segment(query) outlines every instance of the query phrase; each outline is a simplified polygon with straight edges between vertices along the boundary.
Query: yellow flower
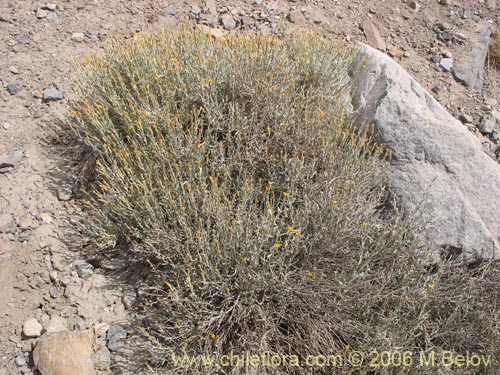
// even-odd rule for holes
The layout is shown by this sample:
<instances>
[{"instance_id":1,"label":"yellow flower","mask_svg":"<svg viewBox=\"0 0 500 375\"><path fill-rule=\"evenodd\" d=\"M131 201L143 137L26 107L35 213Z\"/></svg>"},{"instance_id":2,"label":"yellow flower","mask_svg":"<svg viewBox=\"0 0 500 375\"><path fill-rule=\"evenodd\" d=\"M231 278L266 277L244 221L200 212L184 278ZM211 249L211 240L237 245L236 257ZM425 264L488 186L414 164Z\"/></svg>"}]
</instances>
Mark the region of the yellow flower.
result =
<instances>
[{"instance_id":1,"label":"yellow flower","mask_svg":"<svg viewBox=\"0 0 500 375\"><path fill-rule=\"evenodd\" d=\"M435 289L436 285L433 283L431 283L428 285L429 289Z\"/></svg>"},{"instance_id":2,"label":"yellow flower","mask_svg":"<svg viewBox=\"0 0 500 375\"><path fill-rule=\"evenodd\" d=\"M218 336L217 335L217 334L213 332L210 334L210 338L213 340L216 340Z\"/></svg>"},{"instance_id":3,"label":"yellow flower","mask_svg":"<svg viewBox=\"0 0 500 375\"><path fill-rule=\"evenodd\" d=\"M293 232L294 231L294 227L290 225L288 225L288 232Z\"/></svg>"},{"instance_id":4,"label":"yellow flower","mask_svg":"<svg viewBox=\"0 0 500 375\"><path fill-rule=\"evenodd\" d=\"M333 205L337 205L337 203L338 203L336 199L333 199L332 202Z\"/></svg>"},{"instance_id":5,"label":"yellow flower","mask_svg":"<svg viewBox=\"0 0 500 375\"><path fill-rule=\"evenodd\" d=\"M281 248L282 246L282 244L280 243L275 243L274 246L275 249L277 250Z\"/></svg>"},{"instance_id":6,"label":"yellow flower","mask_svg":"<svg viewBox=\"0 0 500 375\"><path fill-rule=\"evenodd\" d=\"M348 343L345 347L345 350L348 351L351 349L350 343L349 345Z\"/></svg>"},{"instance_id":7,"label":"yellow flower","mask_svg":"<svg viewBox=\"0 0 500 375\"><path fill-rule=\"evenodd\" d=\"M364 226L362 227L366 229L368 226L368 222L367 221L363 221L362 225Z\"/></svg>"},{"instance_id":8,"label":"yellow flower","mask_svg":"<svg viewBox=\"0 0 500 375\"><path fill-rule=\"evenodd\" d=\"M248 258L249 257L245 256L240 260L244 263L247 263L248 262Z\"/></svg>"},{"instance_id":9,"label":"yellow flower","mask_svg":"<svg viewBox=\"0 0 500 375\"><path fill-rule=\"evenodd\" d=\"M286 197L290 196L289 195L289 193L287 192L283 192L283 196Z\"/></svg>"},{"instance_id":10,"label":"yellow flower","mask_svg":"<svg viewBox=\"0 0 500 375\"><path fill-rule=\"evenodd\" d=\"M307 277L312 278L313 276L313 272L311 271L307 271L306 273Z\"/></svg>"}]
</instances>

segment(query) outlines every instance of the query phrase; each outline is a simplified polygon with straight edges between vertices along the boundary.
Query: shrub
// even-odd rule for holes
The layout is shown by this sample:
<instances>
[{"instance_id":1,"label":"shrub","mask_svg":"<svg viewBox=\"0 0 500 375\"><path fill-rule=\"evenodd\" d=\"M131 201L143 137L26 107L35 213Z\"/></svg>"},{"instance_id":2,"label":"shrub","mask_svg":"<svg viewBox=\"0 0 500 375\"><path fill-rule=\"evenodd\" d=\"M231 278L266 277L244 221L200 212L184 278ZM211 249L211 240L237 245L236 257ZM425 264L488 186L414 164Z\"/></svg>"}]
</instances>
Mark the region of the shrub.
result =
<instances>
[{"instance_id":1,"label":"shrub","mask_svg":"<svg viewBox=\"0 0 500 375\"><path fill-rule=\"evenodd\" d=\"M214 39L199 32L184 32L173 36L161 34L135 36L132 40L111 42L99 56L89 57L80 70L80 102L75 104L73 129L95 158L95 181L89 195L87 228L97 248L104 250L122 244L132 251L137 261L148 264L151 272L142 305L144 318L142 331L154 359L152 365L163 367L168 374L202 374L217 371L227 374L307 374L311 368L287 366L257 368L236 366L212 369L199 362L189 364L173 361L172 355L211 354L216 361L229 352L296 354L303 361L308 354L349 354L353 348L369 355L370 350L474 350L479 352L498 351L498 297L486 303L495 293L488 289L491 278L470 278L471 271L454 263L430 272L412 220L384 213L383 158L389 154L363 131L354 129L346 110L348 68L357 50L312 33L297 34L283 38L249 35ZM347 373L402 373L402 367L354 370L345 362L340 368ZM314 374L332 373L332 367L314 367Z\"/></svg>"}]
</instances>

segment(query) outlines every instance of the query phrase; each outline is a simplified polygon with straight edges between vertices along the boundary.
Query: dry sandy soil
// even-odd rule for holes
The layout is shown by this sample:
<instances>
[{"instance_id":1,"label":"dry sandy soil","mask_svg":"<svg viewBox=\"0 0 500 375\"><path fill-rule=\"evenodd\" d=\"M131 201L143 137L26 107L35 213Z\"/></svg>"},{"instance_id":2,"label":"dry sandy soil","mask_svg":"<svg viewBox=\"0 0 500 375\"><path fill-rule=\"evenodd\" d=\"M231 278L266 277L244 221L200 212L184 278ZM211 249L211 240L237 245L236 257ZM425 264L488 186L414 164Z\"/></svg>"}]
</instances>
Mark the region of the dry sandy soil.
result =
<instances>
[{"instance_id":1,"label":"dry sandy soil","mask_svg":"<svg viewBox=\"0 0 500 375\"><path fill-rule=\"evenodd\" d=\"M455 81L451 74L430 60L433 55L451 56L455 61L470 51L478 37L477 33L490 19L495 26L500 13L495 0L457 1L429 0L407 1L403 0L303 1L232 0L225 1L93 0L58 0L54 6L41 1L23 0L0 0L0 158L12 156L15 162L13 167L0 168L0 375L32 373L29 354L33 340L22 335L24 321L35 317L46 330L63 325L66 329L84 329L99 321L109 324L128 321L128 301L134 293L124 286L115 284L109 274L121 264L110 264L93 269L86 263L78 241L68 235L78 220L78 201L67 191L64 166L64 141L55 130L68 116L68 104L77 98L74 93L74 62L86 54L97 50L111 37L162 29L175 31L182 24L203 23L221 28L220 16L231 14L239 29L256 29L260 32L277 32L281 23L289 27L302 26L321 29L330 35L353 42L366 40L362 25L370 19L380 32L388 50L396 48L395 59L457 117L463 114L471 116L469 126L485 144L485 150L493 156L498 146L493 135L481 135L476 128L482 116L499 105L498 72L487 67L487 78L482 92L471 91ZM44 91L52 86L65 94L62 100L44 100ZM460 36L449 41L441 40L443 31ZM295 17L290 17L290 10L296 10ZM176 9L166 12L167 5ZM115 365L113 373L121 373Z\"/></svg>"}]
</instances>

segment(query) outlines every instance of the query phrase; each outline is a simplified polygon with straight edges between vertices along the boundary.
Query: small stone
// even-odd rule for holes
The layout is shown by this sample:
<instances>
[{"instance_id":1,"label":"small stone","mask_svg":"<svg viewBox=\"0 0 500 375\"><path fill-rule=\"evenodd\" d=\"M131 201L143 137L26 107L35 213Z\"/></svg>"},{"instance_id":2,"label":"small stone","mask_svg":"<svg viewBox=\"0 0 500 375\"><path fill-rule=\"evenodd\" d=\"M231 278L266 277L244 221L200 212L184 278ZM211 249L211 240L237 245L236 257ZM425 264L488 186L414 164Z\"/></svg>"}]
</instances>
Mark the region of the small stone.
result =
<instances>
[{"instance_id":1,"label":"small stone","mask_svg":"<svg viewBox=\"0 0 500 375\"><path fill-rule=\"evenodd\" d=\"M120 325L114 324L109 327L109 329L107 335L108 343L108 347L111 351L115 351L122 347L124 345L123 340L127 337L127 333Z\"/></svg>"},{"instance_id":2,"label":"small stone","mask_svg":"<svg viewBox=\"0 0 500 375\"><path fill-rule=\"evenodd\" d=\"M363 31L367 39L368 44L375 48L380 50L385 51L386 47L385 41L383 39L377 27L370 21L366 21L363 25Z\"/></svg>"},{"instance_id":3,"label":"small stone","mask_svg":"<svg viewBox=\"0 0 500 375\"><path fill-rule=\"evenodd\" d=\"M171 6L168 6L164 8L164 12L168 15L170 15L175 16L177 13L177 9L175 7Z\"/></svg>"},{"instance_id":4,"label":"small stone","mask_svg":"<svg viewBox=\"0 0 500 375\"><path fill-rule=\"evenodd\" d=\"M25 231L31 229L33 224L33 220L32 220L31 216L25 216L27 217L23 217L18 223L17 226L21 231Z\"/></svg>"},{"instance_id":5,"label":"small stone","mask_svg":"<svg viewBox=\"0 0 500 375\"><path fill-rule=\"evenodd\" d=\"M449 5L451 2L451 0L439 0L439 3L443 5Z\"/></svg>"},{"instance_id":6,"label":"small stone","mask_svg":"<svg viewBox=\"0 0 500 375\"><path fill-rule=\"evenodd\" d=\"M54 11L57 9L57 4L53 3L47 3L45 7L45 8L49 10Z\"/></svg>"},{"instance_id":7,"label":"small stone","mask_svg":"<svg viewBox=\"0 0 500 375\"><path fill-rule=\"evenodd\" d=\"M222 26L223 25L225 30L232 30L236 28L237 26L236 20L235 20L233 16L229 14L226 14L221 17Z\"/></svg>"},{"instance_id":8,"label":"small stone","mask_svg":"<svg viewBox=\"0 0 500 375\"><path fill-rule=\"evenodd\" d=\"M23 326L23 333L26 337L31 338L38 337L40 336L43 329L43 328L40 324L36 319L33 318L26 321Z\"/></svg>"},{"instance_id":9,"label":"small stone","mask_svg":"<svg viewBox=\"0 0 500 375\"><path fill-rule=\"evenodd\" d=\"M64 94L63 92L58 90L55 88L51 87L44 90L43 95L43 99L46 101L51 101L60 100L64 98Z\"/></svg>"},{"instance_id":10,"label":"small stone","mask_svg":"<svg viewBox=\"0 0 500 375\"><path fill-rule=\"evenodd\" d=\"M287 16L287 18L290 22L301 26L305 24L306 23L306 19L300 11L296 10L292 10Z\"/></svg>"},{"instance_id":11,"label":"small stone","mask_svg":"<svg viewBox=\"0 0 500 375\"><path fill-rule=\"evenodd\" d=\"M59 187L57 194L60 201L69 201L72 197L72 190L71 186L67 185L64 185Z\"/></svg>"},{"instance_id":12,"label":"small stone","mask_svg":"<svg viewBox=\"0 0 500 375\"><path fill-rule=\"evenodd\" d=\"M431 59L434 63L439 64L442 58L440 55L433 55L432 54Z\"/></svg>"},{"instance_id":13,"label":"small stone","mask_svg":"<svg viewBox=\"0 0 500 375\"><path fill-rule=\"evenodd\" d=\"M442 55L447 58L450 58L450 60L453 56L453 54L449 51L447 50L443 52Z\"/></svg>"},{"instance_id":14,"label":"small stone","mask_svg":"<svg viewBox=\"0 0 500 375\"><path fill-rule=\"evenodd\" d=\"M53 222L53 220L49 213L43 212L45 213L41 213L40 216L41 220L45 223L47 223L49 224Z\"/></svg>"},{"instance_id":15,"label":"small stone","mask_svg":"<svg viewBox=\"0 0 500 375\"><path fill-rule=\"evenodd\" d=\"M94 268L91 264L90 264L86 262L82 261L76 264L75 263L75 268L79 277L83 279L86 279L92 276Z\"/></svg>"},{"instance_id":16,"label":"small stone","mask_svg":"<svg viewBox=\"0 0 500 375\"><path fill-rule=\"evenodd\" d=\"M19 85L14 83L12 84L8 84L7 87L7 91L8 91L10 95L15 95L21 91L22 87Z\"/></svg>"},{"instance_id":17,"label":"small stone","mask_svg":"<svg viewBox=\"0 0 500 375\"><path fill-rule=\"evenodd\" d=\"M4 130L8 130L11 126L9 123L5 122L4 122L2 126Z\"/></svg>"},{"instance_id":18,"label":"small stone","mask_svg":"<svg viewBox=\"0 0 500 375\"><path fill-rule=\"evenodd\" d=\"M415 11L418 11L420 9L420 5L414 0L410 0L408 3L409 7Z\"/></svg>"},{"instance_id":19,"label":"small stone","mask_svg":"<svg viewBox=\"0 0 500 375\"><path fill-rule=\"evenodd\" d=\"M71 40L75 41L76 42L83 42L85 38L85 34L81 32L76 32L71 35Z\"/></svg>"},{"instance_id":20,"label":"small stone","mask_svg":"<svg viewBox=\"0 0 500 375\"><path fill-rule=\"evenodd\" d=\"M19 367L26 366L26 361L24 357L20 355L15 358L16 365Z\"/></svg>"},{"instance_id":21,"label":"small stone","mask_svg":"<svg viewBox=\"0 0 500 375\"><path fill-rule=\"evenodd\" d=\"M395 48L391 48L388 52L389 55L394 58L398 58L402 56L404 52L399 49L394 47Z\"/></svg>"},{"instance_id":22,"label":"small stone","mask_svg":"<svg viewBox=\"0 0 500 375\"><path fill-rule=\"evenodd\" d=\"M459 116L459 120L463 123L465 124L469 124L473 123L473 117L467 114L462 114Z\"/></svg>"},{"instance_id":23,"label":"small stone","mask_svg":"<svg viewBox=\"0 0 500 375\"><path fill-rule=\"evenodd\" d=\"M483 118L480 123L478 127L478 130L483 134L488 134L492 133L493 129L494 129L495 121L490 119L484 118Z\"/></svg>"},{"instance_id":24,"label":"small stone","mask_svg":"<svg viewBox=\"0 0 500 375\"><path fill-rule=\"evenodd\" d=\"M16 74L16 76L19 72L18 68L14 66L10 66L12 67L9 67L9 71L13 74Z\"/></svg>"},{"instance_id":25,"label":"small stone","mask_svg":"<svg viewBox=\"0 0 500 375\"><path fill-rule=\"evenodd\" d=\"M444 89L442 85L440 84L436 84L432 89L432 91L436 93L437 94L438 94Z\"/></svg>"},{"instance_id":26,"label":"small stone","mask_svg":"<svg viewBox=\"0 0 500 375\"><path fill-rule=\"evenodd\" d=\"M66 331L68 330L68 325L66 319L65 319L61 317L53 316L48 323L45 329L46 333L50 333Z\"/></svg>"},{"instance_id":27,"label":"small stone","mask_svg":"<svg viewBox=\"0 0 500 375\"><path fill-rule=\"evenodd\" d=\"M56 287L52 287L49 291L50 296L55 299L60 297L61 293L60 292Z\"/></svg>"},{"instance_id":28,"label":"small stone","mask_svg":"<svg viewBox=\"0 0 500 375\"><path fill-rule=\"evenodd\" d=\"M106 323L96 323L94 327L94 331L96 335L98 338L105 337L109 329L109 325Z\"/></svg>"},{"instance_id":29,"label":"small stone","mask_svg":"<svg viewBox=\"0 0 500 375\"><path fill-rule=\"evenodd\" d=\"M94 365L98 368L102 368L105 369L110 367L111 365L111 354L110 350L106 347L102 347L94 353L93 358Z\"/></svg>"},{"instance_id":30,"label":"small stone","mask_svg":"<svg viewBox=\"0 0 500 375\"><path fill-rule=\"evenodd\" d=\"M439 63L442 68L446 71L450 71L453 66L453 59L449 58L445 58L441 59L440 63Z\"/></svg>"},{"instance_id":31,"label":"small stone","mask_svg":"<svg viewBox=\"0 0 500 375\"><path fill-rule=\"evenodd\" d=\"M198 5L194 4L192 5L191 6L191 10L190 8L191 13L195 15L199 15L201 13L201 9Z\"/></svg>"},{"instance_id":32,"label":"small stone","mask_svg":"<svg viewBox=\"0 0 500 375\"><path fill-rule=\"evenodd\" d=\"M42 8L38 8L37 13L36 11L36 16L38 19L42 19L47 17L49 13L48 11Z\"/></svg>"},{"instance_id":33,"label":"small stone","mask_svg":"<svg viewBox=\"0 0 500 375\"><path fill-rule=\"evenodd\" d=\"M49 279L53 282L57 282L58 280L58 272L54 270L49 272Z\"/></svg>"}]
</instances>

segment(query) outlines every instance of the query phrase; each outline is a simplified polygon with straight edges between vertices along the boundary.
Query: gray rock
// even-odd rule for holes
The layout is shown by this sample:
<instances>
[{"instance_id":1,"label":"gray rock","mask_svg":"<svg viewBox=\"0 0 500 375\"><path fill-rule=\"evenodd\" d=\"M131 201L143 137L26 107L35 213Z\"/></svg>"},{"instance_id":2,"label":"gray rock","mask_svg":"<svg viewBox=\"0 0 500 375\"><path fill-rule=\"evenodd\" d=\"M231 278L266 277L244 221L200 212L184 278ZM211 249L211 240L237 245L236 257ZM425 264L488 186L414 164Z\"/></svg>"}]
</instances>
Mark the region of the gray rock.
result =
<instances>
[{"instance_id":1,"label":"gray rock","mask_svg":"<svg viewBox=\"0 0 500 375\"><path fill-rule=\"evenodd\" d=\"M437 94L438 94L443 90L443 86L440 84L436 84L432 89L432 91L436 93Z\"/></svg>"},{"instance_id":2,"label":"gray rock","mask_svg":"<svg viewBox=\"0 0 500 375\"><path fill-rule=\"evenodd\" d=\"M51 87L44 90L43 95L43 99L46 101L53 101L60 100L64 98L64 93L60 91L55 88Z\"/></svg>"},{"instance_id":3,"label":"gray rock","mask_svg":"<svg viewBox=\"0 0 500 375\"><path fill-rule=\"evenodd\" d=\"M453 65L453 59L449 58L442 58L439 63L442 68L446 71L450 71L452 69Z\"/></svg>"},{"instance_id":4,"label":"gray rock","mask_svg":"<svg viewBox=\"0 0 500 375\"><path fill-rule=\"evenodd\" d=\"M10 95L15 95L21 91L22 87L20 85L13 83L7 85L7 91L8 91Z\"/></svg>"},{"instance_id":5,"label":"gray rock","mask_svg":"<svg viewBox=\"0 0 500 375\"><path fill-rule=\"evenodd\" d=\"M21 161L24 154L24 151L20 148L14 148L11 152L6 154L0 155L0 169L7 168L13 168L17 166L20 161Z\"/></svg>"},{"instance_id":6,"label":"gray rock","mask_svg":"<svg viewBox=\"0 0 500 375\"><path fill-rule=\"evenodd\" d=\"M24 357L20 355L15 358L16 365L19 367L26 366L26 361Z\"/></svg>"},{"instance_id":7,"label":"gray rock","mask_svg":"<svg viewBox=\"0 0 500 375\"><path fill-rule=\"evenodd\" d=\"M105 347L102 347L94 353L93 358L94 365L99 368L105 369L110 367L111 365L111 353L109 349Z\"/></svg>"},{"instance_id":8,"label":"gray rock","mask_svg":"<svg viewBox=\"0 0 500 375\"><path fill-rule=\"evenodd\" d=\"M229 14L226 14L221 17L222 26L223 25L225 30L232 30L236 28L237 26L236 20L235 20L233 16Z\"/></svg>"},{"instance_id":9,"label":"gray rock","mask_svg":"<svg viewBox=\"0 0 500 375\"><path fill-rule=\"evenodd\" d=\"M442 57L439 55L432 55L431 58L432 61L437 64L440 63Z\"/></svg>"},{"instance_id":10,"label":"gray rock","mask_svg":"<svg viewBox=\"0 0 500 375\"><path fill-rule=\"evenodd\" d=\"M71 186L67 185L63 185L58 188L57 195L59 200L62 201L68 201L71 199L72 195L72 190Z\"/></svg>"},{"instance_id":11,"label":"gray rock","mask_svg":"<svg viewBox=\"0 0 500 375\"><path fill-rule=\"evenodd\" d=\"M168 15L170 15L175 16L177 13L177 9L175 7L171 6L168 6L164 8L164 12Z\"/></svg>"},{"instance_id":12,"label":"gray rock","mask_svg":"<svg viewBox=\"0 0 500 375\"><path fill-rule=\"evenodd\" d=\"M94 268L91 264L88 263L83 261L80 261L76 263L74 267L77 272L78 276L83 279L86 279L92 276Z\"/></svg>"},{"instance_id":13,"label":"gray rock","mask_svg":"<svg viewBox=\"0 0 500 375\"><path fill-rule=\"evenodd\" d=\"M61 294L57 287L52 287L51 289L50 287L49 293L51 297L55 299L60 297Z\"/></svg>"},{"instance_id":14,"label":"gray rock","mask_svg":"<svg viewBox=\"0 0 500 375\"><path fill-rule=\"evenodd\" d=\"M403 210L411 213L423 200L422 217L430 223L426 237L436 248L451 247L462 252L467 260L499 258L500 211L495 203L500 195L500 165L485 154L478 139L455 119L405 71L396 62L369 46L362 45L359 57L351 72L353 79L352 106L356 112L358 125L375 124L381 140L392 150L393 159L387 163L388 177L388 188L392 195L398 199Z\"/></svg>"},{"instance_id":15,"label":"gray rock","mask_svg":"<svg viewBox=\"0 0 500 375\"><path fill-rule=\"evenodd\" d=\"M57 9L57 4L53 3L47 3L45 7L45 8L49 10L54 11Z\"/></svg>"},{"instance_id":16,"label":"gray rock","mask_svg":"<svg viewBox=\"0 0 500 375\"><path fill-rule=\"evenodd\" d=\"M495 121L491 119L485 118L483 118L480 123L478 127L478 130L483 134L489 134L493 132L495 124Z\"/></svg>"},{"instance_id":17,"label":"gray rock","mask_svg":"<svg viewBox=\"0 0 500 375\"><path fill-rule=\"evenodd\" d=\"M124 344L124 340L125 340L127 336L127 332L119 325L115 324L111 325L110 326L107 335L108 343L108 347L111 351L115 351L121 348Z\"/></svg>"},{"instance_id":18,"label":"gray rock","mask_svg":"<svg viewBox=\"0 0 500 375\"><path fill-rule=\"evenodd\" d=\"M487 55L492 28L492 23L488 21L479 36L478 40L474 45L470 54L465 56L457 62L451 71L455 79L467 87L478 91L482 89L484 80L484 67L486 56Z\"/></svg>"}]
</instances>

